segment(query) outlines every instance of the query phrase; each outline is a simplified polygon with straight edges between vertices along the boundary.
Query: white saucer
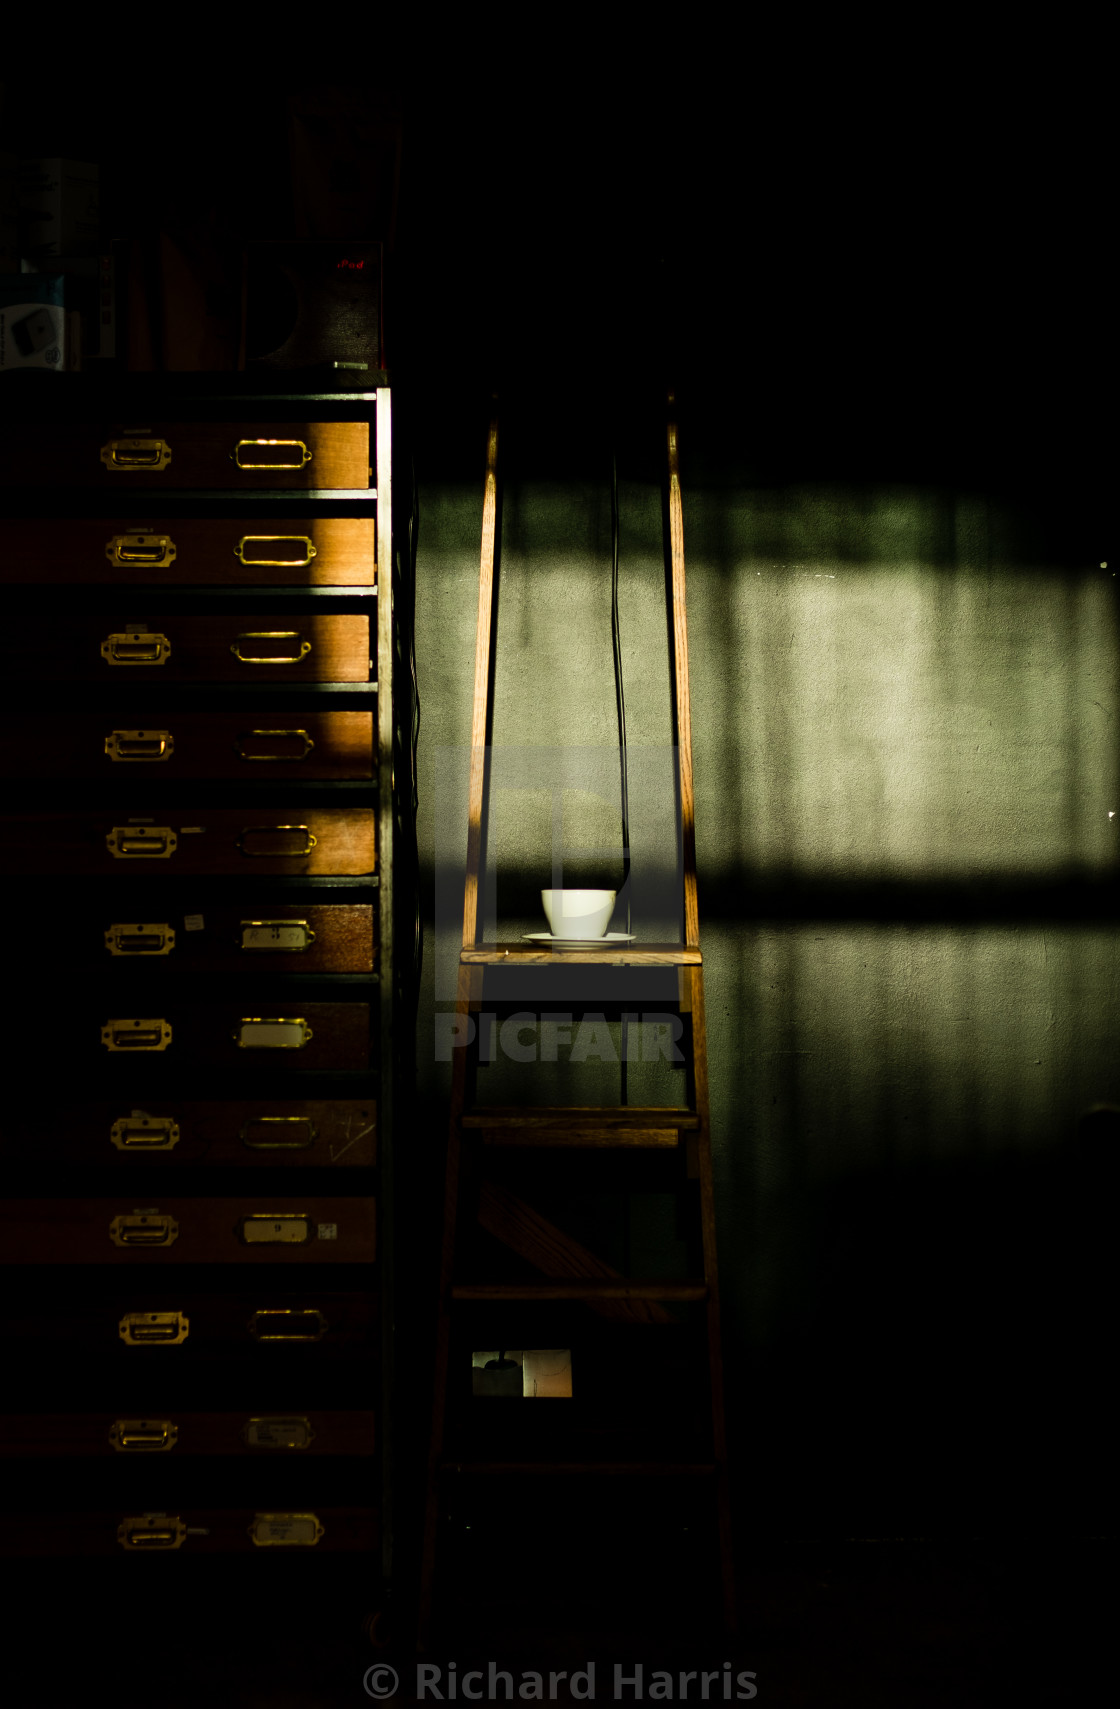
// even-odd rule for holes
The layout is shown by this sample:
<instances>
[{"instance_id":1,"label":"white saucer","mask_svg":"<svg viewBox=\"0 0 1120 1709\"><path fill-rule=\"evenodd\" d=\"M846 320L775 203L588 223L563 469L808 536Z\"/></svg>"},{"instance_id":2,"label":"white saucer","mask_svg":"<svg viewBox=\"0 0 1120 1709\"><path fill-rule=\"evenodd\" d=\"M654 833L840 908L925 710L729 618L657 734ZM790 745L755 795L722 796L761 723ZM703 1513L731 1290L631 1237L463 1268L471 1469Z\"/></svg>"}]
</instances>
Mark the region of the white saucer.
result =
<instances>
[{"instance_id":1,"label":"white saucer","mask_svg":"<svg viewBox=\"0 0 1120 1709\"><path fill-rule=\"evenodd\" d=\"M523 934L523 941L530 942L557 949L590 949L616 947L634 942L636 935L616 932L608 933L599 938L585 939L556 937L550 933L538 933Z\"/></svg>"}]
</instances>

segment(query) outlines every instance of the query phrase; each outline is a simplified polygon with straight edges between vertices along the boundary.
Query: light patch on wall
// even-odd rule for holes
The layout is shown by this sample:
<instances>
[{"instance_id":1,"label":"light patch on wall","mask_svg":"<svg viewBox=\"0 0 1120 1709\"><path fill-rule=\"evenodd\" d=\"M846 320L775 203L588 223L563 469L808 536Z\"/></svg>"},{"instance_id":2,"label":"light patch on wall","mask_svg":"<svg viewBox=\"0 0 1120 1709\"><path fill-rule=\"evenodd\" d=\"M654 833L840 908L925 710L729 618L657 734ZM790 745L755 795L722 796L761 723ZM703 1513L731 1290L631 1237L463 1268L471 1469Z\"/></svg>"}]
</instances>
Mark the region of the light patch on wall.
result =
<instances>
[{"instance_id":1,"label":"light patch on wall","mask_svg":"<svg viewBox=\"0 0 1120 1709\"><path fill-rule=\"evenodd\" d=\"M748 867L821 878L959 878L1012 872L1041 878L1074 868L1100 869L1116 859L1106 806L1116 787L1118 688L1116 615L1110 576L905 565L890 567L772 565L721 584L721 599L692 598L693 651L716 680L695 724L700 827L711 811L734 815L729 828Z\"/></svg>"}]
</instances>

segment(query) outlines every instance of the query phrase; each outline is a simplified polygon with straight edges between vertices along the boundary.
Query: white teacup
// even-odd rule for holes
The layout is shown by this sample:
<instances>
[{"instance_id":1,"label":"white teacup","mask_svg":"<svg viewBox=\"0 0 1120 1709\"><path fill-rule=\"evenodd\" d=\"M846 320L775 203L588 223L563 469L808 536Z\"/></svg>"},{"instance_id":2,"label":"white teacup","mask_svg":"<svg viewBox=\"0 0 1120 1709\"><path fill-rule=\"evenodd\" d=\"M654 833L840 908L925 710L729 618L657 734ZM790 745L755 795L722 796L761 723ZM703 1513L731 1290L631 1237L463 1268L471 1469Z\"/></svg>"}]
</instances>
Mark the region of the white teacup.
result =
<instances>
[{"instance_id":1,"label":"white teacup","mask_svg":"<svg viewBox=\"0 0 1120 1709\"><path fill-rule=\"evenodd\" d=\"M617 894L616 890L582 889L544 889L541 893L543 907L552 935L558 938L578 938L591 939L603 937L613 912Z\"/></svg>"}]
</instances>

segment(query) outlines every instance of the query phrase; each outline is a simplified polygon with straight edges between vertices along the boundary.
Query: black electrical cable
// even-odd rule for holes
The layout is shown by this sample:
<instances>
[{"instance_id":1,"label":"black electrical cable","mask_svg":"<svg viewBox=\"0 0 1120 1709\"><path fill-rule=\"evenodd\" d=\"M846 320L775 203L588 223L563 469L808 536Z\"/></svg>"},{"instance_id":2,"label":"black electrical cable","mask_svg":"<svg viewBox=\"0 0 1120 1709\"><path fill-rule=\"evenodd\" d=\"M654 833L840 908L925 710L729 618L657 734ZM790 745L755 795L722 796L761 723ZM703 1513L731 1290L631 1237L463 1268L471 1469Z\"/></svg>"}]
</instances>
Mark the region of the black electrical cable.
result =
<instances>
[{"instance_id":1,"label":"black electrical cable","mask_svg":"<svg viewBox=\"0 0 1120 1709\"><path fill-rule=\"evenodd\" d=\"M617 481L617 456L612 448L611 516L612 520L612 635L620 752L622 834L623 840L623 890L626 900L626 933L631 930L631 900L629 884L630 864L630 843L626 730L618 597L619 561L619 515ZM620 1025L620 1101L624 1105L628 1102L627 1079L627 1020L623 1015Z\"/></svg>"},{"instance_id":2,"label":"black electrical cable","mask_svg":"<svg viewBox=\"0 0 1120 1709\"><path fill-rule=\"evenodd\" d=\"M623 888L626 899L626 930L629 934L631 924L631 902L629 888L630 862L630 841L626 728L619 618L618 590L619 572L619 520L616 454L612 451L611 515L612 519L612 633L620 755L622 835L623 841Z\"/></svg>"},{"instance_id":3,"label":"black electrical cable","mask_svg":"<svg viewBox=\"0 0 1120 1709\"><path fill-rule=\"evenodd\" d=\"M416 567L420 514L418 487L414 457L410 456L411 494L408 534L409 587L408 594L408 642L411 685L411 788L412 798L414 921L414 1001L418 1013L423 959L423 942L419 871L418 817L418 749L421 715L416 658L415 631Z\"/></svg>"}]
</instances>

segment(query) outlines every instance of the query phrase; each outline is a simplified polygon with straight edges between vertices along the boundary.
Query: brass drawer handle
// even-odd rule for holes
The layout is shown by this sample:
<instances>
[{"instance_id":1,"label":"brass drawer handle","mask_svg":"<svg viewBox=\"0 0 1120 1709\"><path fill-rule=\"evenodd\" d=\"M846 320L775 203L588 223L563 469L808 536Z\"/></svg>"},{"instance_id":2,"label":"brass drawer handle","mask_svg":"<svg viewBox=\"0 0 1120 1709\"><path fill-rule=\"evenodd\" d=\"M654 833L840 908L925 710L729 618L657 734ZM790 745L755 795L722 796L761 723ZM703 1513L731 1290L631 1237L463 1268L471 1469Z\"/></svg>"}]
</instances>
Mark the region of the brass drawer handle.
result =
<instances>
[{"instance_id":1,"label":"brass drawer handle","mask_svg":"<svg viewBox=\"0 0 1120 1709\"><path fill-rule=\"evenodd\" d=\"M110 666L128 666L163 665L170 656L171 649L165 634L143 631L111 633L102 644L100 650L102 656Z\"/></svg>"},{"instance_id":2,"label":"brass drawer handle","mask_svg":"<svg viewBox=\"0 0 1120 1709\"><path fill-rule=\"evenodd\" d=\"M113 1244L119 1247L168 1247L174 1244L178 1237L178 1225L173 1217L154 1211L138 1211L127 1214L122 1214L113 1218L110 1227L110 1238Z\"/></svg>"},{"instance_id":3,"label":"brass drawer handle","mask_svg":"<svg viewBox=\"0 0 1120 1709\"><path fill-rule=\"evenodd\" d=\"M241 1218L237 1226L237 1238L245 1245L306 1245L315 1238L314 1223L307 1213L264 1213L249 1213Z\"/></svg>"},{"instance_id":4,"label":"brass drawer handle","mask_svg":"<svg viewBox=\"0 0 1120 1709\"><path fill-rule=\"evenodd\" d=\"M174 1550L181 1546L187 1534L187 1529L180 1517L169 1518L162 1514L147 1514L123 1519L118 1527L117 1540L127 1550Z\"/></svg>"},{"instance_id":5,"label":"brass drawer handle","mask_svg":"<svg viewBox=\"0 0 1120 1709\"><path fill-rule=\"evenodd\" d=\"M114 923L104 935L106 948L112 956L167 956L174 947L176 939L174 930L166 923L128 925Z\"/></svg>"},{"instance_id":6,"label":"brass drawer handle","mask_svg":"<svg viewBox=\"0 0 1120 1709\"><path fill-rule=\"evenodd\" d=\"M177 550L170 536L165 534L146 534L139 531L113 535L105 546L105 556L114 567L123 568L145 567L152 568L168 568L176 558Z\"/></svg>"},{"instance_id":7,"label":"brass drawer handle","mask_svg":"<svg viewBox=\"0 0 1120 1709\"><path fill-rule=\"evenodd\" d=\"M300 1310L278 1308L257 1310L247 1324L249 1333L260 1343L319 1342L327 1332L329 1325L322 1312L315 1308Z\"/></svg>"},{"instance_id":8,"label":"brass drawer handle","mask_svg":"<svg viewBox=\"0 0 1120 1709\"><path fill-rule=\"evenodd\" d=\"M170 1045L172 1038L172 1029L169 1023L161 1018L124 1018L111 1020L101 1029L101 1042L110 1052L143 1051L163 1052Z\"/></svg>"},{"instance_id":9,"label":"brass drawer handle","mask_svg":"<svg viewBox=\"0 0 1120 1709\"><path fill-rule=\"evenodd\" d=\"M178 1427L170 1420L117 1419L111 1427L108 1440L116 1452L167 1452L177 1443Z\"/></svg>"},{"instance_id":10,"label":"brass drawer handle","mask_svg":"<svg viewBox=\"0 0 1120 1709\"><path fill-rule=\"evenodd\" d=\"M180 1129L178 1123L171 1117L152 1117L141 1111L134 1111L131 1117L118 1119L112 1126L110 1136L111 1142L118 1150L138 1152L143 1151L170 1151L180 1140Z\"/></svg>"},{"instance_id":11,"label":"brass drawer handle","mask_svg":"<svg viewBox=\"0 0 1120 1709\"><path fill-rule=\"evenodd\" d=\"M237 841L239 851L245 858L303 858L309 855L317 845L317 838L306 825L249 826L243 830ZM273 847L256 845L265 839L298 834L303 846L298 848L290 846ZM249 839L255 839L255 846L249 846Z\"/></svg>"},{"instance_id":12,"label":"brass drawer handle","mask_svg":"<svg viewBox=\"0 0 1120 1709\"><path fill-rule=\"evenodd\" d=\"M312 649L312 643L304 638L296 631L270 631L266 632L242 632L230 648L231 653L241 662L251 665L266 665L299 664ZM297 650L281 653L245 653L242 649L243 644L261 642L270 640L295 642Z\"/></svg>"},{"instance_id":13,"label":"brass drawer handle","mask_svg":"<svg viewBox=\"0 0 1120 1709\"><path fill-rule=\"evenodd\" d=\"M317 1137L317 1130L311 1118L306 1116L274 1116L262 1115L245 1121L240 1130L240 1139L245 1147L251 1149L305 1149L315 1145ZM280 1130L275 1137L249 1138L250 1130L267 1128ZM303 1130L301 1135L297 1134L297 1130ZM281 1137L285 1133L291 1137Z\"/></svg>"},{"instance_id":14,"label":"brass drawer handle","mask_svg":"<svg viewBox=\"0 0 1120 1709\"><path fill-rule=\"evenodd\" d=\"M168 826L115 826L106 837L106 846L113 857L118 859L145 858L170 858L177 846L177 834Z\"/></svg>"},{"instance_id":15,"label":"brass drawer handle","mask_svg":"<svg viewBox=\"0 0 1120 1709\"><path fill-rule=\"evenodd\" d=\"M249 1418L240 1433L247 1447L263 1449L306 1449L314 1439L315 1434L306 1417L265 1417Z\"/></svg>"},{"instance_id":16,"label":"brass drawer handle","mask_svg":"<svg viewBox=\"0 0 1120 1709\"><path fill-rule=\"evenodd\" d=\"M313 750L316 743L304 729L253 729L239 734L234 743L234 752L240 760L248 762L299 762L305 760ZM275 751L278 741L281 745L280 751ZM298 744L302 751L294 751ZM282 746L289 743L287 750Z\"/></svg>"},{"instance_id":17,"label":"brass drawer handle","mask_svg":"<svg viewBox=\"0 0 1120 1709\"><path fill-rule=\"evenodd\" d=\"M291 439L253 438L239 440L231 453L231 458L239 469L284 470L300 470L312 460L312 452L302 440ZM291 448L288 457L278 456L278 448ZM258 456L245 458L246 450L259 452Z\"/></svg>"},{"instance_id":18,"label":"brass drawer handle","mask_svg":"<svg viewBox=\"0 0 1120 1709\"><path fill-rule=\"evenodd\" d=\"M310 1513L256 1513L249 1527L249 1534L255 1546L312 1546L318 1543L324 1533L324 1528L317 1517Z\"/></svg>"},{"instance_id":19,"label":"brass drawer handle","mask_svg":"<svg viewBox=\"0 0 1120 1709\"><path fill-rule=\"evenodd\" d=\"M234 549L234 554L242 564L248 566L299 568L308 567L317 554L317 549L310 537L303 535L261 535L243 535ZM279 557L251 556L247 554L246 547L255 544L275 546L278 542L292 544L302 549L302 555L295 557Z\"/></svg>"},{"instance_id":20,"label":"brass drawer handle","mask_svg":"<svg viewBox=\"0 0 1120 1709\"><path fill-rule=\"evenodd\" d=\"M242 1018L237 1031L233 1035L234 1041L241 1049L302 1049L313 1039L313 1031L304 1018L260 1017Z\"/></svg>"},{"instance_id":21,"label":"brass drawer handle","mask_svg":"<svg viewBox=\"0 0 1120 1709\"><path fill-rule=\"evenodd\" d=\"M162 438L152 437L129 436L110 440L102 447L100 454L101 461L108 470L148 470L159 472L166 468L171 460L172 453L168 442Z\"/></svg>"},{"instance_id":22,"label":"brass drawer handle","mask_svg":"<svg viewBox=\"0 0 1120 1709\"><path fill-rule=\"evenodd\" d=\"M266 920L242 921L240 937L236 940L243 951L301 953L307 951L315 941L316 934L306 921Z\"/></svg>"},{"instance_id":23,"label":"brass drawer handle","mask_svg":"<svg viewBox=\"0 0 1120 1709\"><path fill-rule=\"evenodd\" d=\"M119 1320L118 1329L121 1338L128 1346L180 1345L189 1335L189 1319L182 1313L175 1310L143 1313L127 1313Z\"/></svg>"},{"instance_id":24,"label":"brass drawer handle","mask_svg":"<svg viewBox=\"0 0 1120 1709\"><path fill-rule=\"evenodd\" d=\"M166 730L114 730L105 740L104 751L113 761L135 762L166 761L174 751L173 736Z\"/></svg>"}]
</instances>

